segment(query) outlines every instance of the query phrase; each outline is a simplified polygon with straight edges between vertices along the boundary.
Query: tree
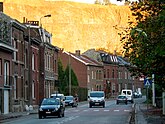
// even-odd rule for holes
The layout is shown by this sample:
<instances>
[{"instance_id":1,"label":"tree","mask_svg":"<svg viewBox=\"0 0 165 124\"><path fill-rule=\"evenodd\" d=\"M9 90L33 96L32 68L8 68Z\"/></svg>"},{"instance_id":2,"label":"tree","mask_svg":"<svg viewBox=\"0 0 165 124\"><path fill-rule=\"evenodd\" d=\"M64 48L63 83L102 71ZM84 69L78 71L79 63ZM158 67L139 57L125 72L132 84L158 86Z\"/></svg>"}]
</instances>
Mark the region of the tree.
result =
<instances>
[{"instance_id":1,"label":"tree","mask_svg":"<svg viewBox=\"0 0 165 124\"><path fill-rule=\"evenodd\" d=\"M162 86L162 90L165 90L165 7L163 2L156 0L146 0L145 2L137 3L134 4L131 8L134 17L135 15L137 22L138 23L134 23L130 21L129 22L129 27L125 28L123 32L119 34L121 37L121 41L123 44L124 51L123 52L125 56L129 58L130 62L132 63L132 67L128 69L134 74L132 75L141 76L139 75L151 76L154 72L155 76L155 83L157 83L161 88Z\"/></svg>"},{"instance_id":2,"label":"tree","mask_svg":"<svg viewBox=\"0 0 165 124\"><path fill-rule=\"evenodd\" d=\"M59 58L58 63L58 76L59 84L58 82L59 92L64 93L66 85L65 82L65 74L61 60Z\"/></svg>"},{"instance_id":3,"label":"tree","mask_svg":"<svg viewBox=\"0 0 165 124\"><path fill-rule=\"evenodd\" d=\"M77 77L72 68L71 69L71 85L74 86L78 86L78 82ZM69 83L69 65L67 65L65 72L66 78L67 76L67 80Z\"/></svg>"},{"instance_id":4,"label":"tree","mask_svg":"<svg viewBox=\"0 0 165 124\"><path fill-rule=\"evenodd\" d=\"M69 66L68 64L66 68L64 71L63 66L61 61L59 58L58 63L58 76L59 74L58 78L59 82L58 86L59 88L59 92L60 92L64 94L68 94L69 90L68 92L69 87L68 89L69 85ZM74 86L78 86L78 81L76 75L73 70L72 68L71 70L71 85Z\"/></svg>"}]
</instances>

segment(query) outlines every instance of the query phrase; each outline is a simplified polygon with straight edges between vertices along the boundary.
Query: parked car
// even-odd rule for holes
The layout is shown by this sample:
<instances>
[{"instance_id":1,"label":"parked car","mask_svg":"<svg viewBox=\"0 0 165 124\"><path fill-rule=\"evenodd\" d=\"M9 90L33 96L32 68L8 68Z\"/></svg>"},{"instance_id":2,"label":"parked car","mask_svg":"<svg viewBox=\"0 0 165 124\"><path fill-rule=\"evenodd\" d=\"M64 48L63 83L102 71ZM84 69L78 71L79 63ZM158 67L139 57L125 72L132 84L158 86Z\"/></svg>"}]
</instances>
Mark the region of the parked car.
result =
<instances>
[{"instance_id":1,"label":"parked car","mask_svg":"<svg viewBox=\"0 0 165 124\"><path fill-rule=\"evenodd\" d=\"M76 99L72 96L65 96L65 106L69 106L76 107L78 106L78 103Z\"/></svg>"},{"instance_id":2,"label":"parked car","mask_svg":"<svg viewBox=\"0 0 165 124\"><path fill-rule=\"evenodd\" d=\"M40 119L42 119L42 117L46 118L46 116L58 116L59 118L64 117L64 113L65 109L60 99L58 98L54 99L56 98L44 98L39 106L38 112L39 118Z\"/></svg>"},{"instance_id":3,"label":"parked car","mask_svg":"<svg viewBox=\"0 0 165 124\"><path fill-rule=\"evenodd\" d=\"M89 99L89 107L91 108L93 106L103 106L104 109L105 105L105 96L104 91L91 91L88 97Z\"/></svg>"},{"instance_id":4,"label":"parked car","mask_svg":"<svg viewBox=\"0 0 165 124\"><path fill-rule=\"evenodd\" d=\"M123 89L121 93L121 95L125 95L127 97L127 101L133 103L134 101L133 97L133 93L132 90L128 89Z\"/></svg>"},{"instance_id":5,"label":"parked car","mask_svg":"<svg viewBox=\"0 0 165 124\"><path fill-rule=\"evenodd\" d=\"M136 90L133 94L134 98L141 98L142 97L142 93L137 91Z\"/></svg>"},{"instance_id":6,"label":"parked car","mask_svg":"<svg viewBox=\"0 0 165 124\"><path fill-rule=\"evenodd\" d=\"M123 103L127 104L127 97L124 95L118 95L117 99L116 100L116 104Z\"/></svg>"},{"instance_id":7,"label":"parked car","mask_svg":"<svg viewBox=\"0 0 165 124\"><path fill-rule=\"evenodd\" d=\"M65 108L65 98L64 94L58 93L53 93L55 94L51 94L51 98L56 98L54 99L59 98L62 103L64 108Z\"/></svg>"}]
</instances>

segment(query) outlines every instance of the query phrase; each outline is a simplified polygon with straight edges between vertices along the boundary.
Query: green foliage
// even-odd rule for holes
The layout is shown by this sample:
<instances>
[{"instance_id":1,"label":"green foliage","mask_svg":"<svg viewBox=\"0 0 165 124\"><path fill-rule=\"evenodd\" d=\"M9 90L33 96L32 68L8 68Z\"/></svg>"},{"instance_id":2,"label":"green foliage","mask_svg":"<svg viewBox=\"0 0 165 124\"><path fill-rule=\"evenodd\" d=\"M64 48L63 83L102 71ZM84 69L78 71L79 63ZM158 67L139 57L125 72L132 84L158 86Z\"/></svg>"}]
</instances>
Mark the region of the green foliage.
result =
<instances>
[{"instance_id":1,"label":"green foliage","mask_svg":"<svg viewBox=\"0 0 165 124\"><path fill-rule=\"evenodd\" d=\"M69 66L67 66L67 67L64 71L63 66L61 61L59 58L58 63L58 75L59 73L58 77L59 81L58 85L59 89L59 92L64 94L67 95L69 94L69 87L68 89L69 85ZM78 81L76 76L72 68L71 71L71 83L72 87L71 88L74 86L77 86L78 88Z\"/></svg>"},{"instance_id":2,"label":"green foliage","mask_svg":"<svg viewBox=\"0 0 165 124\"><path fill-rule=\"evenodd\" d=\"M126 33L126 32L120 34L122 43L124 44L124 53L126 57L128 57L133 66L129 70L134 73L133 74L138 76L140 75L151 76L154 72L155 76L155 83L157 83L161 88L161 90L165 90L165 13L164 4L163 4L158 1L154 1L150 0L139 4L135 4L131 9L133 11L133 15L137 17L136 18L138 23L136 26L133 26L131 22L129 22L130 26L128 29L130 29L130 33Z\"/></svg>"},{"instance_id":3,"label":"green foliage","mask_svg":"<svg viewBox=\"0 0 165 124\"><path fill-rule=\"evenodd\" d=\"M71 69L71 85L74 86L78 86L78 81L75 73L74 72L72 68ZM69 65L67 65L65 72L66 77L69 82Z\"/></svg>"}]
</instances>

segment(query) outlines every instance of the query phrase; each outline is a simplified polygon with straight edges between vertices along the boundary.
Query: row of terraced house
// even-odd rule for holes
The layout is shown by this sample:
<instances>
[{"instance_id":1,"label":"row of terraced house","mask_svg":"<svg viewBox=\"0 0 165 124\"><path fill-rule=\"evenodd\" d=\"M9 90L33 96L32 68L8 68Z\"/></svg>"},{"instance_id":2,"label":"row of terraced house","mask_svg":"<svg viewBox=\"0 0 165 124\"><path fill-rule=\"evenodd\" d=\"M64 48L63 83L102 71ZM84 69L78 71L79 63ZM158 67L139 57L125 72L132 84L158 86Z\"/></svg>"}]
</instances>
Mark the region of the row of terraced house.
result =
<instances>
[{"instance_id":1,"label":"row of terraced house","mask_svg":"<svg viewBox=\"0 0 165 124\"><path fill-rule=\"evenodd\" d=\"M134 90L138 88L142 88L142 81L137 78L131 77L131 75L127 68L130 64L121 57L114 54L109 54L105 52L101 51L96 51L93 49L86 51L82 55L78 49L75 53L67 52L60 48L56 46L52 45L52 34L47 31L40 26L39 25L39 21L28 21L24 18L23 24L10 17L2 12L0 12L0 114L6 114L12 112L25 111L25 105L31 105L34 107L38 105L41 100L45 97L49 97L53 92L58 91L57 83L61 83L58 80L58 62L59 58L60 58L64 67L66 67L70 61L71 67L77 76L78 82L79 87L87 88L88 93L92 90L104 90L109 97L113 96L115 97L124 88L130 88Z\"/></svg>"}]
</instances>

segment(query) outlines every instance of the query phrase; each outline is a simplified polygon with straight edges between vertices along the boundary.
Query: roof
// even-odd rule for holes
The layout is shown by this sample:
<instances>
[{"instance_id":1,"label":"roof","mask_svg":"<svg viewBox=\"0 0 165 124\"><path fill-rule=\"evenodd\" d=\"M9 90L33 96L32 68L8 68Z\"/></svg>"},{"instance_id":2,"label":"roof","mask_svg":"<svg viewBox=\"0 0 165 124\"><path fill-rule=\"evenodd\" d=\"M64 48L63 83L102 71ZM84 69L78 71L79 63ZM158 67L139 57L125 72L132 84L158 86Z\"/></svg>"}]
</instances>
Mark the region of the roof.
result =
<instances>
[{"instance_id":1,"label":"roof","mask_svg":"<svg viewBox=\"0 0 165 124\"><path fill-rule=\"evenodd\" d=\"M73 58L86 65L99 66L103 66L101 64L94 60L84 55L76 55L76 54L64 51L64 53L68 54L69 55Z\"/></svg>"},{"instance_id":2,"label":"roof","mask_svg":"<svg viewBox=\"0 0 165 124\"><path fill-rule=\"evenodd\" d=\"M123 57L119 56L117 56L117 58L120 66L121 65L130 65L130 63L126 61Z\"/></svg>"}]
</instances>

